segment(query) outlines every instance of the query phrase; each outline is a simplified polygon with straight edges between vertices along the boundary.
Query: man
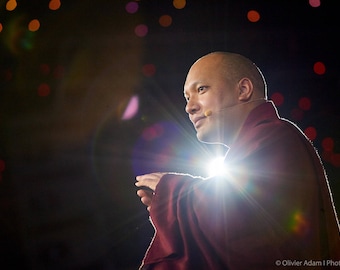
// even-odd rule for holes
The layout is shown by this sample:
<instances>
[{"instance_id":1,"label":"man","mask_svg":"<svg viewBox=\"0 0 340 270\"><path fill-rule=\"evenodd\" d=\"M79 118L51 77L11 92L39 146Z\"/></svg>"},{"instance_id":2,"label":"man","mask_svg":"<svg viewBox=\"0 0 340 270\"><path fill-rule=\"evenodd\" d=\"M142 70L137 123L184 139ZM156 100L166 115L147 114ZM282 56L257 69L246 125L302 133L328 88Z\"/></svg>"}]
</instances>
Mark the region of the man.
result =
<instances>
[{"instance_id":1,"label":"man","mask_svg":"<svg viewBox=\"0 0 340 270\"><path fill-rule=\"evenodd\" d=\"M138 195L149 211L151 220L156 232L152 242L144 258L141 269L272 269L279 266L297 266L301 269L308 267L308 262L316 262L318 267L333 266L340 258L339 225L324 170L318 155L310 142L296 126L288 121L278 117L276 109L272 102L267 101L266 84L261 72L250 60L238 54L219 52L215 52L201 58L193 64L187 76L184 88L184 95L187 101L186 110L197 132L197 137L201 142L222 144L230 147L224 162L230 170L221 175L205 179L188 175L165 173L155 173L137 176L136 186L149 188L137 190Z\"/></svg>"}]
</instances>

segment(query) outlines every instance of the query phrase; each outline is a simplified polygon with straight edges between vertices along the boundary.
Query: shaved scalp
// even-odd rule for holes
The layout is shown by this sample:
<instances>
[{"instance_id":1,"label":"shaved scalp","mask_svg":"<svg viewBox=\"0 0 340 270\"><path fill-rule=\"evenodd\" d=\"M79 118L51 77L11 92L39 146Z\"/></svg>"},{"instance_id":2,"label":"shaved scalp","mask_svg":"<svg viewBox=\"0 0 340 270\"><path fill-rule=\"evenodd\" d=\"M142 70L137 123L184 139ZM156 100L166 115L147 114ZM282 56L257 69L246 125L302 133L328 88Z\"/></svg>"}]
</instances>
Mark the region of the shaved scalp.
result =
<instances>
[{"instance_id":1,"label":"shaved scalp","mask_svg":"<svg viewBox=\"0 0 340 270\"><path fill-rule=\"evenodd\" d=\"M246 78L250 79L253 84L254 88L254 93L256 97L262 97L267 98L267 85L264 77L260 69L249 59L239 54L227 52L212 52L202 57L201 59L212 56L216 56L220 57L221 70L220 71L225 78L232 83L238 83L242 78Z\"/></svg>"}]
</instances>

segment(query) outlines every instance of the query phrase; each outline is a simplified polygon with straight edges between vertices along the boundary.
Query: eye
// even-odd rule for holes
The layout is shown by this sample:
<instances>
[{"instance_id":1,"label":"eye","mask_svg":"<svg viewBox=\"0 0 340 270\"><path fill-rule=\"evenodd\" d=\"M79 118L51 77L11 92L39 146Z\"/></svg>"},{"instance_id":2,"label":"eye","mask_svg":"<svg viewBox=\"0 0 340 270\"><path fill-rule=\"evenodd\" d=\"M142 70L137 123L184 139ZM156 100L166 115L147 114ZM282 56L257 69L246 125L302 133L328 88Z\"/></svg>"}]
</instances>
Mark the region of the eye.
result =
<instances>
[{"instance_id":1,"label":"eye","mask_svg":"<svg viewBox=\"0 0 340 270\"><path fill-rule=\"evenodd\" d=\"M197 92L200 93L205 91L208 87L209 86L200 86L197 88Z\"/></svg>"}]
</instances>

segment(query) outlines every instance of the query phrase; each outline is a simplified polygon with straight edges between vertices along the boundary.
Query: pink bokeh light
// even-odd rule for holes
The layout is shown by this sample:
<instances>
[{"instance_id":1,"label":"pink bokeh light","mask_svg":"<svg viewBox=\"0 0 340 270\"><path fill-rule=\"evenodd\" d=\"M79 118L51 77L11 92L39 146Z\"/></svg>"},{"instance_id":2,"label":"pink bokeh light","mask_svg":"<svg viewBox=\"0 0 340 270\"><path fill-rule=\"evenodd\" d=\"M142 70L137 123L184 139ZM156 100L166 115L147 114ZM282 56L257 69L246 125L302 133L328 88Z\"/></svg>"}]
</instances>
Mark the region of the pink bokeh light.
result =
<instances>
[{"instance_id":1,"label":"pink bokeh light","mask_svg":"<svg viewBox=\"0 0 340 270\"><path fill-rule=\"evenodd\" d=\"M124 120L128 120L132 118L137 114L139 107L139 99L137 95L131 97L121 119Z\"/></svg>"}]
</instances>

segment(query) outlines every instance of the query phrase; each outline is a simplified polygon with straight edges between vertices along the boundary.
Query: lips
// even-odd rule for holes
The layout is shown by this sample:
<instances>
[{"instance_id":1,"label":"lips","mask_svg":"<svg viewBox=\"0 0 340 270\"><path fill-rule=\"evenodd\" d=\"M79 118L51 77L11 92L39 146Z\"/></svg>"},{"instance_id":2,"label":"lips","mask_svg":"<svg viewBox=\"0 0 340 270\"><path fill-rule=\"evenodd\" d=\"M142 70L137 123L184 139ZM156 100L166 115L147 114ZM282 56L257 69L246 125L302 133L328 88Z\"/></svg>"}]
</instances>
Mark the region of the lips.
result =
<instances>
[{"instance_id":1,"label":"lips","mask_svg":"<svg viewBox=\"0 0 340 270\"><path fill-rule=\"evenodd\" d=\"M203 119L205 119L205 117L203 116L198 116L200 117L196 117L191 120L193 124L195 127L196 128L198 128L200 125Z\"/></svg>"}]
</instances>

